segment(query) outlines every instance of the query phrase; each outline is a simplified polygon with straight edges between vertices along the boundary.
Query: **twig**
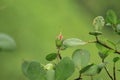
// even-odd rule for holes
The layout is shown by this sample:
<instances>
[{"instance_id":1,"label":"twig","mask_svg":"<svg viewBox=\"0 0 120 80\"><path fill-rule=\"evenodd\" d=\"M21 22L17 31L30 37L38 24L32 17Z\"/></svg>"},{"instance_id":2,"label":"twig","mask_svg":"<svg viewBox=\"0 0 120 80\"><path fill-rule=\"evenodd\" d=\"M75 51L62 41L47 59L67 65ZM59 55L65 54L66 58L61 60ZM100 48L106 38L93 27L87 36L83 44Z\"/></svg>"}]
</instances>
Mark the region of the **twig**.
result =
<instances>
[{"instance_id":1,"label":"twig","mask_svg":"<svg viewBox=\"0 0 120 80\"><path fill-rule=\"evenodd\" d=\"M107 69L105 65L104 68L107 74L110 78L112 80L113 80L113 78ZM102 63L104 63L104 59L102 59Z\"/></svg>"},{"instance_id":2,"label":"twig","mask_svg":"<svg viewBox=\"0 0 120 80\"><path fill-rule=\"evenodd\" d=\"M58 48L58 50L57 55L60 60L62 59L62 58L60 54L60 48Z\"/></svg>"},{"instance_id":3,"label":"twig","mask_svg":"<svg viewBox=\"0 0 120 80\"><path fill-rule=\"evenodd\" d=\"M116 80L116 67L114 62L113 67L113 72L114 80Z\"/></svg>"},{"instance_id":4,"label":"twig","mask_svg":"<svg viewBox=\"0 0 120 80\"><path fill-rule=\"evenodd\" d=\"M95 41L90 41L87 43L97 43L109 49L114 51L114 53L116 53L120 55L120 51L118 51L115 49L101 42L98 38L97 36Z\"/></svg>"},{"instance_id":5,"label":"twig","mask_svg":"<svg viewBox=\"0 0 120 80\"><path fill-rule=\"evenodd\" d=\"M110 78L112 80L113 80L113 78L110 74L106 67L104 67L104 68L106 72Z\"/></svg>"}]
</instances>

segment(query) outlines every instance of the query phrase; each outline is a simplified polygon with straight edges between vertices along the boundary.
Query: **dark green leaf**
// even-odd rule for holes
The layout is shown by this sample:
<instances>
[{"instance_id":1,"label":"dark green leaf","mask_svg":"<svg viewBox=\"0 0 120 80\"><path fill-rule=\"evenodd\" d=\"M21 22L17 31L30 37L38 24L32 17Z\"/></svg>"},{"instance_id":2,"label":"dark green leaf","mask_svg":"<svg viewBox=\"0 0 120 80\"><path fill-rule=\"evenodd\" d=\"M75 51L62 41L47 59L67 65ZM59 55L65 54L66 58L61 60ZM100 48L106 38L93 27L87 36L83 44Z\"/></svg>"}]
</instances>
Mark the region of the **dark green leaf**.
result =
<instances>
[{"instance_id":1,"label":"dark green leaf","mask_svg":"<svg viewBox=\"0 0 120 80\"><path fill-rule=\"evenodd\" d=\"M115 63L120 60L120 57L116 57L114 58L113 59L114 64Z\"/></svg>"},{"instance_id":2,"label":"dark green leaf","mask_svg":"<svg viewBox=\"0 0 120 80\"><path fill-rule=\"evenodd\" d=\"M52 54L48 54L46 57L46 60L51 61L55 59L56 59L57 55L56 53L50 53Z\"/></svg>"},{"instance_id":3,"label":"dark green leaf","mask_svg":"<svg viewBox=\"0 0 120 80\"><path fill-rule=\"evenodd\" d=\"M94 76L100 73L104 67L105 65L105 63L102 63L98 65L94 65L89 68L84 74L88 76Z\"/></svg>"},{"instance_id":4,"label":"dark green leaf","mask_svg":"<svg viewBox=\"0 0 120 80\"><path fill-rule=\"evenodd\" d=\"M100 52L99 53L100 58L104 60L109 54L108 52L104 53Z\"/></svg>"},{"instance_id":5,"label":"dark green leaf","mask_svg":"<svg viewBox=\"0 0 120 80\"><path fill-rule=\"evenodd\" d=\"M116 13L112 10L108 10L106 14L106 22L109 23L113 24L117 24L117 17Z\"/></svg>"},{"instance_id":6,"label":"dark green leaf","mask_svg":"<svg viewBox=\"0 0 120 80\"><path fill-rule=\"evenodd\" d=\"M86 50L82 49L78 49L74 51L72 57L72 58L74 62L76 67L81 68L79 67L83 67L87 65L88 65L88 64L90 60L90 53Z\"/></svg>"},{"instance_id":7,"label":"dark green leaf","mask_svg":"<svg viewBox=\"0 0 120 80\"><path fill-rule=\"evenodd\" d=\"M84 67L80 70L80 74L84 73L85 72L91 67L95 64L89 64L91 65L86 65L88 66Z\"/></svg>"},{"instance_id":8,"label":"dark green leaf","mask_svg":"<svg viewBox=\"0 0 120 80\"><path fill-rule=\"evenodd\" d=\"M89 32L90 36L91 35L97 36L102 35L102 32L98 31L93 31L95 32Z\"/></svg>"},{"instance_id":9,"label":"dark green leaf","mask_svg":"<svg viewBox=\"0 0 120 80\"><path fill-rule=\"evenodd\" d=\"M56 79L54 80L67 80L67 78L69 78L73 73L75 69L73 61L69 58L67 57L64 58L56 65L55 74L56 72L55 77Z\"/></svg>"}]
</instances>

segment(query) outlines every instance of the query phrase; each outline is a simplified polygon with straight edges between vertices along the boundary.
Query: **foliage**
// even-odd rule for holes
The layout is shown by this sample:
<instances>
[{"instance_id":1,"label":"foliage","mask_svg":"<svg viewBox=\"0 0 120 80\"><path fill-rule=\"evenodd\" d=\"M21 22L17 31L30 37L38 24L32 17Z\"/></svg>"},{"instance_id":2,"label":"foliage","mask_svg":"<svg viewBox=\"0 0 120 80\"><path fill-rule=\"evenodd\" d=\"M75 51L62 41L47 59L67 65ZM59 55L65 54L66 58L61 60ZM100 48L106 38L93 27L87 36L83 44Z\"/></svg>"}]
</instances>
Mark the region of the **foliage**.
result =
<instances>
[{"instance_id":1,"label":"foliage","mask_svg":"<svg viewBox=\"0 0 120 80\"><path fill-rule=\"evenodd\" d=\"M32 61L24 61L22 65L22 70L25 76L30 80L66 80L70 77L71 77L75 70L76 70L79 72L79 76L73 80L84 80L84 76L90 77L91 80L105 80L101 78L98 79L93 77L99 75L102 71L104 69L110 80L117 80L116 71L120 71L120 68L116 68L116 64L120 59L120 57L119 56L115 57L113 57L113 74L110 74L106 65L107 65L106 59L109 55L113 54L117 54L120 55L120 51L118 49L117 51L118 47L120 41L116 42L116 43L110 40L104 39L98 36L102 36L104 37L102 33L102 28L109 25L108 24L110 25L117 34L118 36L120 33L120 22L116 14L113 10L108 10L105 18L101 16L97 16L93 21L94 31L88 33L96 38L95 39L94 41L84 41L80 39L77 38L63 39L63 37L61 33L60 34L55 40L57 52L49 53L51 54L46 55L46 60L50 62L49 63L45 65L38 62ZM98 48L98 54L101 60L101 62L97 64L96 65L93 61L91 65L90 62L90 53L88 50L84 49L75 49L77 50L73 51L72 58L66 57L62 57L61 55L61 51L64 50L65 50L70 47L80 46L89 44L90 43L95 43L97 48Z\"/></svg>"}]
</instances>

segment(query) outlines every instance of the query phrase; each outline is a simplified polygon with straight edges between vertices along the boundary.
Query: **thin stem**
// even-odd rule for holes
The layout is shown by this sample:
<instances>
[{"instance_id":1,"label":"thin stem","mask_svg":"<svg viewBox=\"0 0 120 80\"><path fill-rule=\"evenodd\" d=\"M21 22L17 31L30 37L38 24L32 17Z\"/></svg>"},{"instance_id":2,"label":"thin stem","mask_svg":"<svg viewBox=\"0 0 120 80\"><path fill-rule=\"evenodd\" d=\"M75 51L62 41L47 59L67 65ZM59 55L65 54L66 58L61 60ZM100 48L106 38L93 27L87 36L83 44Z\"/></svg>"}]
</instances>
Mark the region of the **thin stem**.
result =
<instances>
[{"instance_id":1,"label":"thin stem","mask_svg":"<svg viewBox=\"0 0 120 80\"><path fill-rule=\"evenodd\" d=\"M113 78L107 69L105 65L104 68L107 74L111 80L113 80ZM104 59L102 59L102 63L104 63Z\"/></svg>"},{"instance_id":2,"label":"thin stem","mask_svg":"<svg viewBox=\"0 0 120 80\"><path fill-rule=\"evenodd\" d=\"M110 74L106 67L104 67L104 68L106 72L110 78L112 80L114 80L112 76Z\"/></svg>"},{"instance_id":3,"label":"thin stem","mask_svg":"<svg viewBox=\"0 0 120 80\"><path fill-rule=\"evenodd\" d=\"M82 80L81 75L81 73L78 78L74 79L75 80Z\"/></svg>"},{"instance_id":4,"label":"thin stem","mask_svg":"<svg viewBox=\"0 0 120 80\"><path fill-rule=\"evenodd\" d=\"M58 50L57 55L60 60L62 59L62 58L60 54L60 48L58 48Z\"/></svg>"},{"instance_id":5,"label":"thin stem","mask_svg":"<svg viewBox=\"0 0 120 80\"><path fill-rule=\"evenodd\" d=\"M116 80L116 67L114 62L113 67L113 72L114 80Z\"/></svg>"}]
</instances>

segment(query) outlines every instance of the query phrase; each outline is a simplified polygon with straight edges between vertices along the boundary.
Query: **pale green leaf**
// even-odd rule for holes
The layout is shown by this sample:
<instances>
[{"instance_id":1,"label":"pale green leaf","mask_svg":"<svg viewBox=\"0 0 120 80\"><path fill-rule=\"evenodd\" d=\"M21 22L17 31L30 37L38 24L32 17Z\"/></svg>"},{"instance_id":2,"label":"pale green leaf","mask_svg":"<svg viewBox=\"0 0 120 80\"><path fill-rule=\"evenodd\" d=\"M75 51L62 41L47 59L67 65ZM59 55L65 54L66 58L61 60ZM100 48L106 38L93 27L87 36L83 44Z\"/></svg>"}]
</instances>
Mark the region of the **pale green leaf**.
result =
<instances>
[{"instance_id":1,"label":"pale green leaf","mask_svg":"<svg viewBox=\"0 0 120 80\"><path fill-rule=\"evenodd\" d=\"M87 43L77 38L69 38L71 39L67 39L63 41L63 44L68 47L72 47L76 46L85 45Z\"/></svg>"},{"instance_id":2,"label":"pale green leaf","mask_svg":"<svg viewBox=\"0 0 120 80\"><path fill-rule=\"evenodd\" d=\"M74 51L72 57L72 58L74 62L76 67L81 68L79 67L83 67L87 65L88 65L88 64L90 60L90 53L86 50L82 49L78 49Z\"/></svg>"},{"instance_id":3,"label":"pale green leaf","mask_svg":"<svg viewBox=\"0 0 120 80\"><path fill-rule=\"evenodd\" d=\"M1 33L0 36L0 50L8 51L9 50L14 50L16 48L16 44L14 39L9 36L5 34Z\"/></svg>"}]
</instances>

